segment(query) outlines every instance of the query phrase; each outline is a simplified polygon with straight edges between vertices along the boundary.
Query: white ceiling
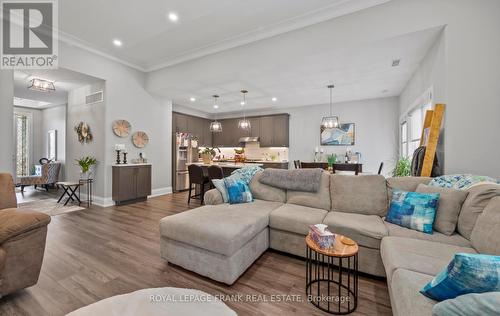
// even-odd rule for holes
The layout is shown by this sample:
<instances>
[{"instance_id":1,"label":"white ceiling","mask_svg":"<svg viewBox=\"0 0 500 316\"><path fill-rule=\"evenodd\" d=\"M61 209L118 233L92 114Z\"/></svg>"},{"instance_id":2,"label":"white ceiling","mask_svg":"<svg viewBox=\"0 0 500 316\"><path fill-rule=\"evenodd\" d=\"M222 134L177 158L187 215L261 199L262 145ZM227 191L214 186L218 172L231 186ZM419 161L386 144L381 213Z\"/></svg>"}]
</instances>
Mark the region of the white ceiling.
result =
<instances>
[{"instance_id":1,"label":"white ceiling","mask_svg":"<svg viewBox=\"0 0 500 316\"><path fill-rule=\"evenodd\" d=\"M390 1L388 0L198 0L150 0L146 1L128 0L65 0L59 2L59 27L61 40L117 58L129 65L142 70L153 70L249 43L314 24ZM174 24L167 19L168 12L176 12L180 19ZM115 47L111 42L116 38L123 42L123 47Z\"/></svg>"},{"instance_id":2,"label":"white ceiling","mask_svg":"<svg viewBox=\"0 0 500 316\"><path fill-rule=\"evenodd\" d=\"M18 99L14 102L21 106L41 109L57 105L66 104L68 99L68 91L100 81L101 79L90 76L62 68L55 70L47 70L41 69L37 70L21 71L18 70L14 71L14 97ZM56 90L49 92L34 91L27 88L31 79L38 78L48 80L54 82Z\"/></svg>"},{"instance_id":3,"label":"white ceiling","mask_svg":"<svg viewBox=\"0 0 500 316\"><path fill-rule=\"evenodd\" d=\"M253 110L329 103L329 92L326 86L330 83L336 84L333 93L333 102L340 102L394 96L399 95L423 58L440 35L442 28L438 27L373 42L358 43L350 45L333 41L327 42L319 49L314 45L305 46L285 54L281 53L273 54L272 51L282 46L282 41L273 46L265 42L265 52L247 47L241 47L212 56L167 68L150 74L148 89L156 94L172 98L174 103L207 113L224 112L242 112L240 89L248 89L246 109ZM214 110L212 96L215 92L221 96L219 110ZM399 67L392 67L392 59L401 59ZM196 102L190 102L190 97L196 97ZM271 102L271 97L277 97L277 102Z\"/></svg>"}]
</instances>

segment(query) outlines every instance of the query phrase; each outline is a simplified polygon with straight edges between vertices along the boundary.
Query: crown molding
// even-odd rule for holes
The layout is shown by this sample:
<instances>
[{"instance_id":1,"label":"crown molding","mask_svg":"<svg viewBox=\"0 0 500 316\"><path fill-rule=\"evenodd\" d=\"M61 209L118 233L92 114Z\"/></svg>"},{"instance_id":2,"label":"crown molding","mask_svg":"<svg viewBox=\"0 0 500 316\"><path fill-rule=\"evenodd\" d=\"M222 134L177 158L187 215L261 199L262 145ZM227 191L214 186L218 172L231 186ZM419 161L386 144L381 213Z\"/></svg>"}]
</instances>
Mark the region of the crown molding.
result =
<instances>
[{"instance_id":1,"label":"crown molding","mask_svg":"<svg viewBox=\"0 0 500 316\"><path fill-rule=\"evenodd\" d=\"M344 0L342 1L316 10L310 11L298 16L285 20L280 21L264 28L247 32L201 47L192 50L188 50L181 53L176 57L167 59L160 63L146 67L147 72L155 71L164 68L209 55L261 40L306 27L348 14L392 1L393 0Z\"/></svg>"},{"instance_id":2,"label":"crown molding","mask_svg":"<svg viewBox=\"0 0 500 316\"><path fill-rule=\"evenodd\" d=\"M85 50L92 53L108 59L122 64L131 68L138 70L142 72L147 72L146 68L136 64L127 61L112 55L101 50L93 47L91 44L79 39L76 37L60 30L58 30L58 40L71 46L77 47Z\"/></svg>"}]
</instances>

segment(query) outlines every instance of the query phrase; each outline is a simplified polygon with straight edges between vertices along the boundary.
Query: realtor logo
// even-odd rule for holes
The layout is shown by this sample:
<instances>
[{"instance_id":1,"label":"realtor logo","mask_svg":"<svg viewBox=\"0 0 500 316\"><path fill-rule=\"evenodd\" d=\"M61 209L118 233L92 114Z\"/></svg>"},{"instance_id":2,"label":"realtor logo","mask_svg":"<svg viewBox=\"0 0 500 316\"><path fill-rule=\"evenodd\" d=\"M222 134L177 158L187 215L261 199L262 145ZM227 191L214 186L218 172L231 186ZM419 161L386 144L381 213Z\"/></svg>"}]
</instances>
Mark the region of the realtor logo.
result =
<instances>
[{"instance_id":1,"label":"realtor logo","mask_svg":"<svg viewBox=\"0 0 500 316\"><path fill-rule=\"evenodd\" d=\"M57 68L57 56L58 42L55 30L57 29L57 5L56 0L11 1L5 0L1 2L1 19L2 19L0 68L5 69L50 69Z\"/></svg>"}]
</instances>

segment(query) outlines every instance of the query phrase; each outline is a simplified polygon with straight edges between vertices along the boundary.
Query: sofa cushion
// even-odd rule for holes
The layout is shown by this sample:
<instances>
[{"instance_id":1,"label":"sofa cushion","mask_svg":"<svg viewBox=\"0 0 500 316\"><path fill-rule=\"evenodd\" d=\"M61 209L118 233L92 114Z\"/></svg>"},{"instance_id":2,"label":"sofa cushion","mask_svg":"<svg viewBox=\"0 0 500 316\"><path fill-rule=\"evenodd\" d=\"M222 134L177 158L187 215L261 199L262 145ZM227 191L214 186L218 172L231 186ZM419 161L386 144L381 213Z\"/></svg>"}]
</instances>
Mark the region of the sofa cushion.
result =
<instances>
[{"instance_id":1,"label":"sofa cushion","mask_svg":"<svg viewBox=\"0 0 500 316\"><path fill-rule=\"evenodd\" d=\"M209 205L190 210L163 218L160 222L160 232L163 237L178 241L215 252L220 254L229 256L233 254L245 244L269 225L269 215L271 211L281 206L281 203L256 200L251 203L228 205L230 204Z\"/></svg>"},{"instance_id":2,"label":"sofa cushion","mask_svg":"<svg viewBox=\"0 0 500 316\"><path fill-rule=\"evenodd\" d=\"M477 184L467 190L469 194L464 202L458 219L457 228L458 232L463 236L469 239L477 219L492 198L500 195L500 185L492 184Z\"/></svg>"},{"instance_id":3,"label":"sofa cushion","mask_svg":"<svg viewBox=\"0 0 500 316\"><path fill-rule=\"evenodd\" d=\"M403 191L416 191L419 184L428 184L432 178L426 177L394 177L387 179L387 184L388 196L389 202L392 198L392 193L395 189Z\"/></svg>"},{"instance_id":4,"label":"sofa cushion","mask_svg":"<svg viewBox=\"0 0 500 316\"><path fill-rule=\"evenodd\" d=\"M432 280L432 276L416 272L403 269L397 269L394 274L390 285L392 296L391 302L393 310L393 314L396 315L428 316L432 314L433 307L437 302L423 295L419 291L426 283Z\"/></svg>"},{"instance_id":5,"label":"sofa cushion","mask_svg":"<svg viewBox=\"0 0 500 316\"><path fill-rule=\"evenodd\" d=\"M445 316L454 315L458 316L477 315L496 315L500 309L500 292L489 292L477 294L477 293L461 295L453 299L442 301L433 306L432 316Z\"/></svg>"},{"instance_id":6,"label":"sofa cushion","mask_svg":"<svg viewBox=\"0 0 500 316\"><path fill-rule=\"evenodd\" d=\"M320 183L320 189L316 192L308 192L288 190L286 195L287 199L287 203L317 208L329 211L331 207L330 198L330 176L327 172L323 172L321 176Z\"/></svg>"},{"instance_id":7,"label":"sofa cushion","mask_svg":"<svg viewBox=\"0 0 500 316\"><path fill-rule=\"evenodd\" d=\"M439 193L440 195L436 217L433 227L435 230L446 235L450 235L454 233L457 225L459 215L462 205L469 193L465 191L438 187L434 187L422 184L419 184L416 191L422 193Z\"/></svg>"},{"instance_id":8,"label":"sofa cushion","mask_svg":"<svg viewBox=\"0 0 500 316\"><path fill-rule=\"evenodd\" d=\"M471 241L474 248L481 253L484 253L494 255L500 255L500 197L494 197L488 204L481 215L478 218L471 234Z\"/></svg>"},{"instance_id":9,"label":"sofa cushion","mask_svg":"<svg viewBox=\"0 0 500 316\"><path fill-rule=\"evenodd\" d=\"M345 175L337 175L335 174L331 176L331 185L330 185L332 204L332 210L338 212L343 212L356 213L370 215L377 215L382 216L386 214L388 205L386 183L385 178L381 175L361 175L357 176Z\"/></svg>"},{"instance_id":10,"label":"sofa cushion","mask_svg":"<svg viewBox=\"0 0 500 316\"><path fill-rule=\"evenodd\" d=\"M272 228L295 233L303 235L307 235L309 231L309 225L312 225L322 223L328 212L321 209L313 208L292 204L286 204L272 211L270 215L270 221L269 226Z\"/></svg>"},{"instance_id":11,"label":"sofa cushion","mask_svg":"<svg viewBox=\"0 0 500 316\"><path fill-rule=\"evenodd\" d=\"M433 234L427 234L417 231L396 225L385 221L384 223L388 231L388 236L403 237L417 239L425 240L448 244L465 247L472 247L470 241L457 233L450 235L450 236L434 231Z\"/></svg>"},{"instance_id":12,"label":"sofa cushion","mask_svg":"<svg viewBox=\"0 0 500 316\"><path fill-rule=\"evenodd\" d=\"M328 225L330 231L336 233L344 235L354 240L361 246L376 249L380 249L380 242L383 237L387 235L387 230L381 218L376 215L367 215L352 213L346 213L333 211L328 213L328 214L323 221L324 224Z\"/></svg>"},{"instance_id":13,"label":"sofa cushion","mask_svg":"<svg viewBox=\"0 0 500 316\"><path fill-rule=\"evenodd\" d=\"M472 248L468 247L464 247L410 238L394 237L389 236L382 239L380 251L388 279L392 279L392 274L398 269L404 269L427 274L433 277L446 267L457 252L472 253L478 253Z\"/></svg>"},{"instance_id":14,"label":"sofa cushion","mask_svg":"<svg viewBox=\"0 0 500 316\"><path fill-rule=\"evenodd\" d=\"M254 198L257 199L269 201L285 203L286 201L286 191L282 189L274 187L261 183L259 180L262 176L263 171L256 173L250 182L249 186Z\"/></svg>"}]
</instances>

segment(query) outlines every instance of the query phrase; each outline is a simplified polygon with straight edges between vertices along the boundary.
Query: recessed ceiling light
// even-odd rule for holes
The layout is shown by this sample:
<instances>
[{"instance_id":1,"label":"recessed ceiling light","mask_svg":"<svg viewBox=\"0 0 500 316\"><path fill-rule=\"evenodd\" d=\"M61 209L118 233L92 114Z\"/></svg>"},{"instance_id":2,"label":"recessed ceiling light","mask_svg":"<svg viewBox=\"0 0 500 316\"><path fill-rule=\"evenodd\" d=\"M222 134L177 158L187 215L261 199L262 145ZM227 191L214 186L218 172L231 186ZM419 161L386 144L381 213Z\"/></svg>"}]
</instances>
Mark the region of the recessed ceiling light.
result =
<instances>
[{"instance_id":1,"label":"recessed ceiling light","mask_svg":"<svg viewBox=\"0 0 500 316\"><path fill-rule=\"evenodd\" d=\"M114 39L113 42L114 45L118 47L121 47L123 43L122 42L122 41L118 39Z\"/></svg>"},{"instance_id":2,"label":"recessed ceiling light","mask_svg":"<svg viewBox=\"0 0 500 316\"><path fill-rule=\"evenodd\" d=\"M242 100L240 103L241 106L244 106L245 104L244 100L243 102Z\"/></svg>"},{"instance_id":3,"label":"recessed ceiling light","mask_svg":"<svg viewBox=\"0 0 500 316\"><path fill-rule=\"evenodd\" d=\"M218 109L220 107L216 104L212 107L214 107L214 109Z\"/></svg>"},{"instance_id":4,"label":"recessed ceiling light","mask_svg":"<svg viewBox=\"0 0 500 316\"><path fill-rule=\"evenodd\" d=\"M392 62L392 67L394 67L399 66L401 59L394 59Z\"/></svg>"},{"instance_id":5,"label":"recessed ceiling light","mask_svg":"<svg viewBox=\"0 0 500 316\"><path fill-rule=\"evenodd\" d=\"M169 20L172 22L177 22L179 18L177 14L178 13L173 12L169 12L168 15Z\"/></svg>"},{"instance_id":6,"label":"recessed ceiling light","mask_svg":"<svg viewBox=\"0 0 500 316\"><path fill-rule=\"evenodd\" d=\"M190 97L190 101L193 102L197 101L196 100L196 98L194 97Z\"/></svg>"},{"instance_id":7,"label":"recessed ceiling light","mask_svg":"<svg viewBox=\"0 0 500 316\"><path fill-rule=\"evenodd\" d=\"M276 102L277 100L276 96L275 98L274 96L272 99L272 102Z\"/></svg>"}]
</instances>

